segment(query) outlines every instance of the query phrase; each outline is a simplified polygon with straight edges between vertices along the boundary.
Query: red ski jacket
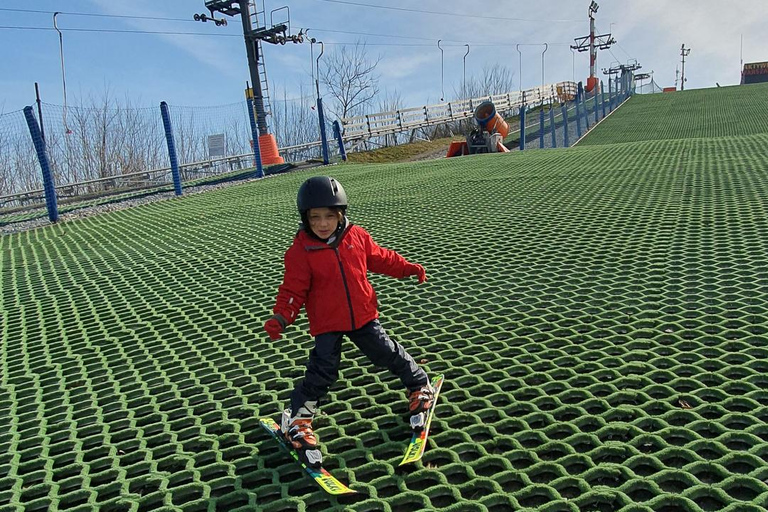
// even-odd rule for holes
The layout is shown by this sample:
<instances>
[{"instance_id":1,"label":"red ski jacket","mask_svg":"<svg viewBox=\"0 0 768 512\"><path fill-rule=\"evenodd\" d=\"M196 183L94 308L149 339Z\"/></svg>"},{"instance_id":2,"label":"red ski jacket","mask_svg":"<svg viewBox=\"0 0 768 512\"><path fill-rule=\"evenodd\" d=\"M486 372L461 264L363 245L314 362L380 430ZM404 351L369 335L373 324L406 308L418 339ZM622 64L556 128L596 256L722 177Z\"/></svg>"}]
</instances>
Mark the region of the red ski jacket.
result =
<instances>
[{"instance_id":1,"label":"red ski jacket","mask_svg":"<svg viewBox=\"0 0 768 512\"><path fill-rule=\"evenodd\" d=\"M281 315L289 325L294 322L301 308L305 305L312 337L329 332L355 330L378 317L376 294L367 277L368 271L400 278L406 277L414 265L394 251L380 247L366 230L358 226L350 224L335 243L331 245L313 238L303 230L299 231L284 256L285 272L272 313Z\"/></svg>"}]
</instances>

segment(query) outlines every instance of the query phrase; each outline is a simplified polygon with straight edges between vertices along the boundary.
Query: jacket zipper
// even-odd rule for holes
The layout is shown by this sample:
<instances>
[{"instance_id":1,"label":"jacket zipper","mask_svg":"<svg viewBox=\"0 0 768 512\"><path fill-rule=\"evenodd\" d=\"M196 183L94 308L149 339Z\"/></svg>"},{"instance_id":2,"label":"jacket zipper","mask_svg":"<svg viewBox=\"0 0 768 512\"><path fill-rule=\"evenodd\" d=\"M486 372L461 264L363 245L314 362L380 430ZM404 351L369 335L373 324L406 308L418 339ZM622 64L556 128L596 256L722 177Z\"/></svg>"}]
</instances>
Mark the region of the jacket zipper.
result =
<instances>
[{"instance_id":1,"label":"jacket zipper","mask_svg":"<svg viewBox=\"0 0 768 512\"><path fill-rule=\"evenodd\" d=\"M336 254L339 265L344 286L348 302L349 309L350 313L351 325L351 330L355 330L355 323L353 309L350 292L348 287L347 282L338 247L337 246L334 250Z\"/></svg>"}]
</instances>

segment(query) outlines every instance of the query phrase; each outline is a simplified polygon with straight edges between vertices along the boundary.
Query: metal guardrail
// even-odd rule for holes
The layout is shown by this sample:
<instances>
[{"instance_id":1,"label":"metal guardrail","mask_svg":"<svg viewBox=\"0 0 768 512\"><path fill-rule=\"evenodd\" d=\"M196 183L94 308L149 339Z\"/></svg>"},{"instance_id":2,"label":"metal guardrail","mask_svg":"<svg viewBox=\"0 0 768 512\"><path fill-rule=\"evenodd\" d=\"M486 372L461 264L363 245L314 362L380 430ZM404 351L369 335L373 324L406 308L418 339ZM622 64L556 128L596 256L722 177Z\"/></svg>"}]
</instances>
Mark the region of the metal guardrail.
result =
<instances>
[{"instance_id":1,"label":"metal guardrail","mask_svg":"<svg viewBox=\"0 0 768 512\"><path fill-rule=\"evenodd\" d=\"M172 184L169 176L171 172L170 166L156 169L123 174L68 184L55 186L57 197L65 201L69 198L96 193L116 193L162 186ZM240 168L252 166L253 153L249 153L188 163L180 165L181 174L193 172L197 174L221 174L213 170L218 164L223 164L229 167L236 163ZM8 195L0 196L0 208L11 206L22 206L32 203L38 203L44 201L44 189L37 189ZM243 160L246 160L245 166Z\"/></svg>"},{"instance_id":2,"label":"metal guardrail","mask_svg":"<svg viewBox=\"0 0 768 512\"><path fill-rule=\"evenodd\" d=\"M578 88L576 82L561 82L526 90L468 99L463 99L445 103L366 115L342 120L343 139L354 140L390 134L423 127L471 118L477 105L488 100L493 102L499 112L510 111L523 105L546 104L556 101L564 102L576 96ZM65 201L82 195L118 193L151 188L171 184L170 176L171 167L140 171L56 186L57 195ZM202 174L220 164L230 166L236 163L240 168L249 167L252 163L253 153L236 155L188 163L180 165L181 174L192 172ZM22 207L42 202L44 198L44 189L39 189L0 196L0 208ZM279 148L281 154L299 153L320 146L322 141L313 141L307 143ZM213 170L207 174L221 174Z\"/></svg>"},{"instance_id":3,"label":"metal guardrail","mask_svg":"<svg viewBox=\"0 0 768 512\"><path fill-rule=\"evenodd\" d=\"M140 171L56 186L57 197L65 202L69 199L90 194L101 195L147 189L172 184L170 177L171 167L165 167L144 171ZM180 169L182 176L191 172L198 174L192 179L198 179L200 174L222 174L214 169L222 164L230 168L237 163L238 169L253 166L253 152L218 158L181 164ZM44 189L37 189L29 191L0 196L0 208L12 208L38 205L44 201ZM318 140L302 144L278 148L279 153L286 157L293 154L300 154L320 146L322 142Z\"/></svg>"},{"instance_id":4,"label":"metal guardrail","mask_svg":"<svg viewBox=\"0 0 768 512\"><path fill-rule=\"evenodd\" d=\"M456 100L451 102L427 106L403 109L342 119L343 139L349 140L386 135L423 127L471 118L474 116L474 109L481 103L489 100L493 102L498 112L510 111L523 105L546 104L555 100L563 102L576 96L578 88L576 82L560 82L522 91L518 91L476 98Z\"/></svg>"}]
</instances>

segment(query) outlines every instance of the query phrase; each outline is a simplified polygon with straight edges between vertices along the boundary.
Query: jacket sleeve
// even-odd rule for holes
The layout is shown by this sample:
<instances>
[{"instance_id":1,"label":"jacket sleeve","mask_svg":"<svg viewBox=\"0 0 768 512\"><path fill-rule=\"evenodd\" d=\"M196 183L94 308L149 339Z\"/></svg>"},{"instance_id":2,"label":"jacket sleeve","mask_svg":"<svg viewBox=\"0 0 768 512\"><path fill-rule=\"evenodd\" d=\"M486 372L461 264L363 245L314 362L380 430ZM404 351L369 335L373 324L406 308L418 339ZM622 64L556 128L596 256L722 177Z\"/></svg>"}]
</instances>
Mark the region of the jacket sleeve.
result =
<instances>
[{"instance_id":1,"label":"jacket sleeve","mask_svg":"<svg viewBox=\"0 0 768 512\"><path fill-rule=\"evenodd\" d=\"M382 247L378 245L367 231L363 230L363 236L365 240L367 267L371 272L388 275L395 278L402 278L406 276L406 272L412 265L402 256L396 252Z\"/></svg>"},{"instance_id":2,"label":"jacket sleeve","mask_svg":"<svg viewBox=\"0 0 768 512\"><path fill-rule=\"evenodd\" d=\"M272 313L283 316L287 325L292 324L296 319L307 298L311 281L311 274L305 253L297 246L292 246L285 254L284 259L285 271L283 281L279 288L275 305Z\"/></svg>"}]
</instances>

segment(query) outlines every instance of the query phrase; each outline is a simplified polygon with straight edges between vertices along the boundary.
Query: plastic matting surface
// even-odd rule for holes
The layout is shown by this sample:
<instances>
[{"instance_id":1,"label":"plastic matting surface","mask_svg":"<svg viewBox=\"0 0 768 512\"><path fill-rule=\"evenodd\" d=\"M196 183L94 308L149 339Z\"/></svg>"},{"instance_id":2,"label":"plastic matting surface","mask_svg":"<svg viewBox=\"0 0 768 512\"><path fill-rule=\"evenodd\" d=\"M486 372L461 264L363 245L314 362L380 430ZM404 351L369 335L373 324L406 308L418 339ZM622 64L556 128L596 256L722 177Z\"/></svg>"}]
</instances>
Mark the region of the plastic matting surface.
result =
<instances>
[{"instance_id":1,"label":"plastic matting surface","mask_svg":"<svg viewBox=\"0 0 768 512\"><path fill-rule=\"evenodd\" d=\"M378 242L425 266L430 280L423 285L374 275L384 326L431 373L447 374L426 453L409 473L394 470L408 442L405 392L387 372L372 368L350 342L345 347L341 375L316 423L329 471L365 496L351 503L324 495L257 425L259 416L278 414L302 370L311 343L303 316L281 342L271 342L262 330L282 275L282 256L296 228L295 190L311 173L300 172L0 238L1 323L0 370L0 511L347 510L750 511L768 507L768 300L768 170L765 157L768 134L739 137L662 141L450 159L415 164L334 167L329 170L349 191L351 219L369 229Z\"/></svg>"}]
</instances>

